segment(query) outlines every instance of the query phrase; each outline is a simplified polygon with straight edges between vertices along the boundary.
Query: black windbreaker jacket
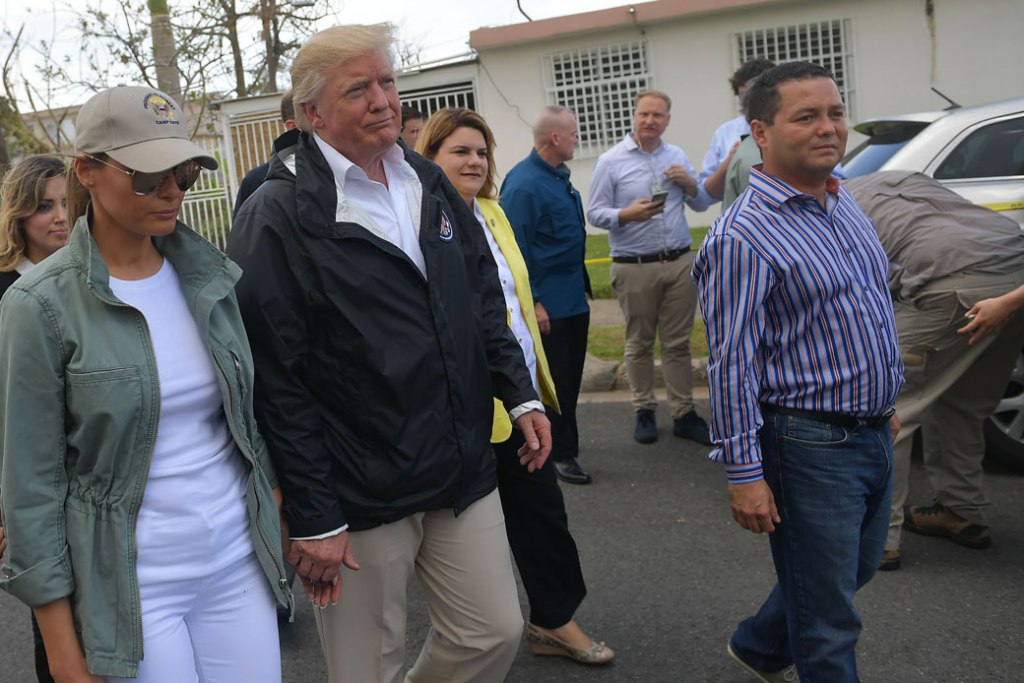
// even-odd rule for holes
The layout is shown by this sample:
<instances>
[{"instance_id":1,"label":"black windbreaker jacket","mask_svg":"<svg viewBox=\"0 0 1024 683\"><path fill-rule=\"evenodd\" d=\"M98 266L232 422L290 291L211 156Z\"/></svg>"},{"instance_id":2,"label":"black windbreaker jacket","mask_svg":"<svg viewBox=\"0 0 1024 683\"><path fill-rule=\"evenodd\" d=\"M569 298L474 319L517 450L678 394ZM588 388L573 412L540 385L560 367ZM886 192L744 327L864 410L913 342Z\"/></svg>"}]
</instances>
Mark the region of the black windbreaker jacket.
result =
<instances>
[{"instance_id":1,"label":"black windbreaker jacket","mask_svg":"<svg viewBox=\"0 0 1024 683\"><path fill-rule=\"evenodd\" d=\"M426 265L426 279L401 249L351 220L346 204L339 205L334 175L312 137L292 130L277 140L266 182L241 207L229 236L228 253L245 270L237 292L256 365L255 407L260 428L270 449L284 493L283 511L293 536L314 536L347 525L356 532L420 512L453 507L456 515L496 486L494 456L489 445L494 395L512 407L536 398L520 347L508 329L505 305L494 264L478 222L438 167L408 150L404 156L421 180L423 198L419 239Z\"/></svg>"}]
</instances>

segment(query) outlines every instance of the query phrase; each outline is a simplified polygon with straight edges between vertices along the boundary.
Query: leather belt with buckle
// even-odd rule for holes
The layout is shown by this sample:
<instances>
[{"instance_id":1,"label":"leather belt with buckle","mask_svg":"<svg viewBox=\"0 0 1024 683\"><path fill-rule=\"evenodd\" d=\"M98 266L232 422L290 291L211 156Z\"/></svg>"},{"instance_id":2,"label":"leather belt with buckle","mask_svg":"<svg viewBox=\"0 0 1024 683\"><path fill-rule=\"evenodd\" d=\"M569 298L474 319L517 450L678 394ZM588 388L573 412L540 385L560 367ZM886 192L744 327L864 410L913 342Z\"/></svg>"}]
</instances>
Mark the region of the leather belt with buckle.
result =
<instances>
[{"instance_id":1,"label":"leather belt with buckle","mask_svg":"<svg viewBox=\"0 0 1024 683\"><path fill-rule=\"evenodd\" d=\"M642 264L660 262L669 262L674 261L691 250L689 246L684 248L664 250L658 253L641 255L617 256L612 257L613 263Z\"/></svg>"}]
</instances>

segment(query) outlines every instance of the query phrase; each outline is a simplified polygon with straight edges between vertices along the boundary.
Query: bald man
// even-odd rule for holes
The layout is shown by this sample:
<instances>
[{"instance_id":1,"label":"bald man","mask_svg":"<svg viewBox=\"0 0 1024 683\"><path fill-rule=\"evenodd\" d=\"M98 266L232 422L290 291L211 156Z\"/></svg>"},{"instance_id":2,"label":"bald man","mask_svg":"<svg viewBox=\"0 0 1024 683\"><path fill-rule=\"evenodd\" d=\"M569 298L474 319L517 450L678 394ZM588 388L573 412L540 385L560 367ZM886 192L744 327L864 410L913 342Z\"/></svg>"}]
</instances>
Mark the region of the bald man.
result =
<instances>
[{"instance_id":1,"label":"bald man","mask_svg":"<svg viewBox=\"0 0 1024 683\"><path fill-rule=\"evenodd\" d=\"M576 117L565 107L549 106L541 110L534 124L534 147L529 156L510 170L501 188L500 202L511 224L528 268L543 345L554 380L561 414L551 412L553 443L552 455L559 479L571 484L589 484L592 477L578 464L579 440L576 409L586 351L589 322L589 305L587 301L590 285L584 262L586 233L583 208L579 193L570 181L570 170L565 163L573 158L578 138Z\"/></svg>"}]
</instances>

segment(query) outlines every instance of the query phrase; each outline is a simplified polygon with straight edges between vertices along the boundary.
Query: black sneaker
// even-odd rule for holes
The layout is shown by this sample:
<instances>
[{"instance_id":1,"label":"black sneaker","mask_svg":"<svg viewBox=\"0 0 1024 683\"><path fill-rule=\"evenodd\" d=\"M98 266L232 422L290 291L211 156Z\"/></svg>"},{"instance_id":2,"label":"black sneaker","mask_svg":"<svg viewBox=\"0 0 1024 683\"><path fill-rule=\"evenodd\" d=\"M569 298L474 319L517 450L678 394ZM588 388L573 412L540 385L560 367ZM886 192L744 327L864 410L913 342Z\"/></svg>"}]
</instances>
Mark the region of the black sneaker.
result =
<instances>
[{"instance_id":1,"label":"black sneaker","mask_svg":"<svg viewBox=\"0 0 1024 683\"><path fill-rule=\"evenodd\" d=\"M714 446L710 436L707 423L692 410L673 421L673 434L677 437L689 439L706 446Z\"/></svg>"},{"instance_id":2,"label":"black sneaker","mask_svg":"<svg viewBox=\"0 0 1024 683\"><path fill-rule=\"evenodd\" d=\"M653 410L643 409L636 412L636 423L634 433L634 439L638 442L644 444L655 443L658 437L655 413Z\"/></svg>"}]
</instances>

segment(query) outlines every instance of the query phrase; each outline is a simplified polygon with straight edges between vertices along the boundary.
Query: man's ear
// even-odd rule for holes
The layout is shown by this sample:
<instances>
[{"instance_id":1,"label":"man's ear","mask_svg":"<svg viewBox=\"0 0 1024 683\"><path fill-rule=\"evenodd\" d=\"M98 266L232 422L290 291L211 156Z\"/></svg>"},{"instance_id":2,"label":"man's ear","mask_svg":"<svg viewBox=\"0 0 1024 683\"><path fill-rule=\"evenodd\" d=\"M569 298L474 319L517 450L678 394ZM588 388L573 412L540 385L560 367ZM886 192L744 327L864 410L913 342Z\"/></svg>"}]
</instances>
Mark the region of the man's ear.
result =
<instances>
[{"instance_id":1,"label":"man's ear","mask_svg":"<svg viewBox=\"0 0 1024 683\"><path fill-rule=\"evenodd\" d=\"M770 125L759 119L755 119L750 122L751 134L756 142L763 152L767 145L767 132L770 127Z\"/></svg>"},{"instance_id":2,"label":"man's ear","mask_svg":"<svg viewBox=\"0 0 1024 683\"><path fill-rule=\"evenodd\" d=\"M322 120L319 114L317 107L315 103L304 102L300 105L302 109L303 113L313 129L319 128Z\"/></svg>"}]
</instances>

